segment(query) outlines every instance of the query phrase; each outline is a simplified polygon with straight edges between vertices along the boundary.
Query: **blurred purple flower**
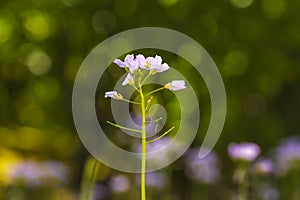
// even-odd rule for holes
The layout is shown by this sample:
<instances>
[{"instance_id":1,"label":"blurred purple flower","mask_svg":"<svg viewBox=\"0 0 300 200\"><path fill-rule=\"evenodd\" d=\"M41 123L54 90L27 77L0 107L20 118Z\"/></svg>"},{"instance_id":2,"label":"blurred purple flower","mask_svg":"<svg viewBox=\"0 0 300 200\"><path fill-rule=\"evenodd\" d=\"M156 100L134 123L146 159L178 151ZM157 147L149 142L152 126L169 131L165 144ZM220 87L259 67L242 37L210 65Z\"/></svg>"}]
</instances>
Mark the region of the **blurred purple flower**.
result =
<instances>
[{"instance_id":1,"label":"blurred purple flower","mask_svg":"<svg viewBox=\"0 0 300 200\"><path fill-rule=\"evenodd\" d=\"M36 161L26 161L17 165L13 168L11 173L10 176L14 181L20 181L18 180L24 181L25 184L31 186L38 186L40 185L52 183L53 181L56 183L66 183L68 178L69 170L65 165L57 161L38 162Z\"/></svg>"},{"instance_id":2,"label":"blurred purple flower","mask_svg":"<svg viewBox=\"0 0 300 200\"><path fill-rule=\"evenodd\" d=\"M62 183L66 183L68 179L69 169L68 167L60 162L56 161L48 161L42 164L44 169L46 173L45 175L50 179L54 179Z\"/></svg>"},{"instance_id":3,"label":"blurred purple flower","mask_svg":"<svg viewBox=\"0 0 300 200\"><path fill-rule=\"evenodd\" d=\"M261 196L263 200L278 200L279 198L279 193L277 189L273 187L270 186L266 188L259 193L261 193L260 196Z\"/></svg>"},{"instance_id":4,"label":"blurred purple flower","mask_svg":"<svg viewBox=\"0 0 300 200\"><path fill-rule=\"evenodd\" d=\"M163 189L164 187L167 183L167 177L164 173L158 172L148 172L146 175L146 184L149 188L150 187L157 189ZM137 184L140 184L140 175L136 176L137 179L135 180L139 183Z\"/></svg>"},{"instance_id":5,"label":"blurred purple flower","mask_svg":"<svg viewBox=\"0 0 300 200\"><path fill-rule=\"evenodd\" d=\"M257 144L248 142L244 142L246 143L242 143L238 144L234 143L229 144L228 149L228 153L231 158L236 160L251 161L252 161L257 158L257 157L260 153L260 148Z\"/></svg>"},{"instance_id":6,"label":"blurred purple flower","mask_svg":"<svg viewBox=\"0 0 300 200\"><path fill-rule=\"evenodd\" d=\"M265 174L272 173L274 169L274 163L269 159L264 159L259 161L254 164L253 169L255 173Z\"/></svg>"},{"instance_id":7,"label":"blurred purple flower","mask_svg":"<svg viewBox=\"0 0 300 200\"><path fill-rule=\"evenodd\" d=\"M194 180L202 183L211 184L217 183L219 180L221 175L220 172L220 161L218 156L214 152L210 152L206 157L200 159L199 156L199 148L193 148L186 153L186 167L185 172L188 177Z\"/></svg>"},{"instance_id":8,"label":"blurred purple flower","mask_svg":"<svg viewBox=\"0 0 300 200\"><path fill-rule=\"evenodd\" d=\"M29 161L18 164L14 167L10 175L11 177L14 181L18 181L19 180L24 181L25 184L29 186L39 186L41 183L41 177L44 176L43 173L43 171L41 167L38 163L30 161Z\"/></svg>"},{"instance_id":9,"label":"blurred purple flower","mask_svg":"<svg viewBox=\"0 0 300 200\"><path fill-rule=\"evenodd\" d=\"M94 194L93 195L94 199L100 200L104 200L108 198L108 190L107 186L104 185L99 183L96 183L94 190Z\"/></svg>"},{"instance_id":10,"label":"blurred purple flower","mask_svg":"<svg viewBox=\"0 0 300 200\"><path fill-rule=\"evenodd\" d=\"M109 182L109 186L112 191L116 193L122 193L128 191L130 187L130 181L128 177L124 175L116 175L112 177Z\"/></svg>"},{"instance_id":11,"label":"blurred purple flower","mask_svg":"<svg viewBox=\"0 0 300 200\"><path fill-rule=\"evenodd\" d=\"M284 140L281 143L276 150L276 163L278 167L278 173L283 174L284 174L288 171L293 168L300 167L300 137L294 136L296 137L291 137Z\"/></svg>"}]
</instances>

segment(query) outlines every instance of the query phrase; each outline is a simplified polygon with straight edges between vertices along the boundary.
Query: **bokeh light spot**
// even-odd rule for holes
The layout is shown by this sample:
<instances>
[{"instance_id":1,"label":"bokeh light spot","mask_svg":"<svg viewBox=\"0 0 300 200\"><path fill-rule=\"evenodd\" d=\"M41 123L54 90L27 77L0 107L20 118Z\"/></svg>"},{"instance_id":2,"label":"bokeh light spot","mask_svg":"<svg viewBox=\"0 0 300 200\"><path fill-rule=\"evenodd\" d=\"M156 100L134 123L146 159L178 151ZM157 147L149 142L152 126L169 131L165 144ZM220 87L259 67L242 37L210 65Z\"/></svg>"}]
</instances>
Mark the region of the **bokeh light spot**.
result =
<instances>
[{"instance_id":1,"label":"bokeh light spot","mask_svg":"<svg viewBox=\"0 0 300 200\"><path fill-rule=\"evenodd\" d=\"M177 2L179 1L177 0L158 0L159 3L165 6L170 6L176 3Z\"/></svg>"},{"instance_id":2,"label":"bokeh light spot","mask_svg":"<svg viewBox=\"0 0 300 200\"><path fill-rule=\"evenodd\" d=\"M100 10L95 13L92 19L92 22L93 28L97 33L102 34L107 34L113 31L116 26L117 23L116 18L114 14L108 10Z\"/></svg>"},{"instance_id":3,"label":"bokeh light spot","mask_svg":"<svg viewBox=\"0 0 300 200\"><path fill-rule=\"evenodd\" d=\"M19 115L19 120L22 124L26 125L35 126L39 126L43 124L44 122L44 114L43 110L39 107L35 105L29 105L20 110Z\"/></svg>"},{"instance_id":4,"label":"bokeh light spot","mask_svg":"<svg viewBox=\"0 0 300 200\"><path fill-rule=\"evenodd\" d=\"M123 18L127 18L131 16L135 13L138 4L137 0L129 0L125 1L121 0L112 1L114 2L114 8L118 16L122 17Z\"/></svg>"},{"instance_id":5,"label":"bokeh light spot","mask_svg":"<svg viewBox=\"0 0 300 200\"><path fill-rule=\"evenodd\" d=\"M79 4L81 0L61 0L62 3L66 6L71 7L75 6Z\"/></svg>"},{"instance_id":6,"label":"bokeh light spot","mask_svg":"<svg viewBox=\"0 0 300 200\"><path fill-rule=\"evenodd\" d=\"M73 82L74 82L77 72L83 60L80 56L75 56L73 57L72 57L68 59L66 65L65 63L64 72L65 76L68 81Z\"/></svg>"},{"instance_id":7,"label":"bokeh light spot","mask_svg":"<svg viewBox=\"0 0 300 200\"><path fill-rule=\"evenodd\" d=\"M264 95L272 97L273 96L277 96L280 91L282 87L282 79L281 77L277 75L273 75L269 74L265 73L267 74L261 74L258 78L258 79L257 83L260 90Z\"/></svg>"},{"instance_id":8,"label":"bokeh light spot","mask_svg":"<svg viewBox=\"0 0 300 200\"><path fill-rule=\"evenodd\" d=\"M24 21L23 24L28 34L27 35L29 39L34 40L39 40L37 41L43 40L50 36L53 31L53 24L51 18L48 14L40 12L40 11L35 10L27 13Z\"/></svg>"},{"instance_id":9,"label":"bokeh light spot","mask_svg":"<svg viewBox=\"0 0 300 200\"><path fill-rule=\"evenodd\" d=\"M243 74L247 69L249 61L249 57L246 54L246 53L241 50L233 50L229 52L228 53L224 59L224 63L223 74L226 76L238 76Z\"/></svg>"},{"instance_id":10,"label":"bokeh light spot","mask_svg":"<svg viewBox=\"0 0 300 200\"><path fill-rule=\"evenodd\" d=\"M49 72L52 63L50 57L45 53L41 51L32 51L27 58L27 62L26 63L28 67L29 70L35 75L43 75Z\"/></svg>"},{"instance_id":11,"label":"bokeh light spot","mask_svg":"<svg viewBox=\"0 0 300 200\"><path fill-rule=\"evenodd\" d=\"M14 166L21 161L21 159L19 155L7 149L0 148L0 184L7 184L12 182L12 177L9 176L9 174L13 166ZM3 128L0 128L0 133L6 132L7 131L7 133L11 133L7 130Z\"/></svg>"},{"instance_id":12,"label":"bokeh light spot","mask_svg":"<svg viewBox=\"0 0 300 200\"><path fill-rule=\"evenodd\" d=\"M54 99L58 94L60 89L57 80L51 77L46 77L48 78L43 78L43 79L35 83L33 87L33 90L36 96L40 99L46 101L50 101Z\"/></svg>"},{"instance_id":13,"label":"bokeh light spot","mask_svg":"<svg viewBox=\"0 0 300 200\"><path fill-rule=\"evenodd\" d=\"M262 1L262 8L264 12L268 17L273 18L277 18L281 17L284 13L286 9L286 4L284 0L266 0Z\"/></svg>"},{"instance_id":14,"label":"bokeh light spot","mask_svg":"<svg viewBox=\"0 0 300 200\"><path fill-rule=\"evenodd\" d=\"M1 18L0 19L0 44L5 42L10 39L10 38L12 34L13 28L11 24L7 19Z\"/></svg>"},{"instance_id":15,"label":"bokeh light spot","mask_svg":"<svg viewBox=\"0 0 300 200\"><path fill-rule=\"evenodd\" d=\"M245 8L250 6L254 1L255 0L230 0L233 5L239 8Z\"/></svg>"}]
</instances>

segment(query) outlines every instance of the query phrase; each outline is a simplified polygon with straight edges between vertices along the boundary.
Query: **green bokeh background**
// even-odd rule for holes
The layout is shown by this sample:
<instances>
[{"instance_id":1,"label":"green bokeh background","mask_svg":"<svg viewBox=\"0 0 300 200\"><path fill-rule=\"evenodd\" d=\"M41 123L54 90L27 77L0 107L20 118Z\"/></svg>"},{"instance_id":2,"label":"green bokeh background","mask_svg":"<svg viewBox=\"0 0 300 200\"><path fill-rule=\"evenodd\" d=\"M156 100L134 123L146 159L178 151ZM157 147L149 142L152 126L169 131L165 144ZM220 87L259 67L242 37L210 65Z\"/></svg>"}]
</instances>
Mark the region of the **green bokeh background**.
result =
<instances>
[{"instance_id":1,"label":"green bokeh background","mask_svg":"<svg viewBox=\"0 0 300 200\"><path fill-rule=\"evenodd\" d=\"M186 0L158 0L148 1L129 0L125 1L117 0L42 0L12 0L0 2L0 199L63 199L77 199L84 164L88 154L78 137L72 120L71 101L72 87L77 71L86 55L103 40L122 31L138 27L151 26L170 28L188 35L200 43L212 57L221 72L227 93L228 111L223 132L215 148L216 152L221 156L226 185L232 174L234 164L229 160L226 151L229 142L251 141L259 144L264 155L270 154L280 140L291 135L299 135L300 127L300 2L295 0L214 0L210 1ZM44 161L49 160L58 160L66 164L71 170L68 183L63 189L54 186L37 190L29 189L25 186L16 187L6 174L11 165L26 160ZM190 82L194 82L199 95L201 111L201 126L199 132L204 133L209 123L210 111L210 101L204 82L199 82L199 78L188 71L184 71ZM172 66L187 65L184 60L175 59L166 52L153 52L159 54ZM112 66L107 72L113 83L122 73ZM105 181L113 171L106 169L105 175L99 175L99 181ZM183 184L188 180L182 175L178 175L176 181ZM203 135L199 134L193 145L200 145ZM176 185L174 190L185 190ZM34 195L27 195L28 191Z\"/></svg>"}]
</instances>

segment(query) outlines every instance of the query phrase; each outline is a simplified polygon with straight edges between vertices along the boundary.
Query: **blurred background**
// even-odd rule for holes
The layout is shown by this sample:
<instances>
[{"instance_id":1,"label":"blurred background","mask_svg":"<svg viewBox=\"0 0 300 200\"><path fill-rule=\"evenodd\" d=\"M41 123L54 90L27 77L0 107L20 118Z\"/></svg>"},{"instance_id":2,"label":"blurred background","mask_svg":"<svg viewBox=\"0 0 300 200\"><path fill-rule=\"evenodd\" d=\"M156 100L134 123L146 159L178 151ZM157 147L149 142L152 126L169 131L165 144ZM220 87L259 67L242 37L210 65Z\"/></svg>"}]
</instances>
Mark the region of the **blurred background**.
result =
<instances>
[{"instance_id":1,"label":"blurred background","mask_svg":"<svg viewBox=\"0 0 300 200\"><path fill-rule=\"evenodd\" d=\"M94 162L79 139L73 123L71 104L72 87L77 71L86 55L97 45L105 39L124 30L146 26L156 26L177 30L193 38L204 47L216 63L223 78L227 94L228 108L226 121L223 132L213 152L204 160L198 160L195 153L201 143L210 120L210 97L201 76L195 75L187 62L167 52L159 51L147 51L148 56L158 54L175 69L187 69L183 73L197 91L200 100L201 116L199 133L191 148L184 156L168 167L147 175L147 186L150 199L236 199L239 184L235 182L233 175L238 163L231 160L227 153L227 148L230 143L248 141L258 144L261 149L261 156L250 165L250 199L299 199L300 177L300 144L299 140L300 128L300 2L295 0L227 0L223 1L175 0L129 0L125 1L117 0L84 1L80 0L10 0L0 2L0 199L10 200L61 199L79 199L83 188L82 183L92 170ZM99 171L95 178L94 199L139 199L139 175L122 173L98 163ZM114 82L124 73L113 64L105 73ZM267 159L272 165L271 170L267 170L259 162ZM119 130L106 126L112 135ZM107 90L113 89L107 83ZM110 105L108 99L104 105ZM110 116L109 110L104 115ZM168 94L162 98L169 99ZM98 95L103 97L103 92Z\"/></svg>"}]
</instances>

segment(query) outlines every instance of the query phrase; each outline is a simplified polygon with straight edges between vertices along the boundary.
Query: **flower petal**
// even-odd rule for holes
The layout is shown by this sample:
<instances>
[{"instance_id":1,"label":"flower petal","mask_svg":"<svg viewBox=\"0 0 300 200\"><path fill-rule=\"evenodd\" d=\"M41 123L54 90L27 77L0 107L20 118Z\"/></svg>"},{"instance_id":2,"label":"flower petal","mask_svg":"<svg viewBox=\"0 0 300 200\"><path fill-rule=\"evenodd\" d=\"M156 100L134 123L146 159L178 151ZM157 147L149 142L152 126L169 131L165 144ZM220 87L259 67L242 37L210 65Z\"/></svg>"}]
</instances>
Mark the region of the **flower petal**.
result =
<instances>
[{"instance_id":1,"label":"flower petal","mask_svg":"<svg viewBox=\"0 0 300 200\"><path fill-rule=\"evenodd\" d=\"M134 55L132 54L130 54L126 56L124 60L126 64L128 64L134 60Z\"/></svg>"},{"instance_id":2,"label":"flower petal","mask_svg":"<svg viewBox=\"0 0 300 200\"><path fill-rule=\"evenodd\" d=\"M154 59L156 65L161 65L162 64L162 60L161 56L156 55Z\"/></svg>"},{"instance_id":3,"label":"flower petal","mask_svg":"<svg viewBox=\"0 0 300 200\"><path fill-rule=\"evenodd\" d=\"M103 97L108 98L119 99L117 100L123 99L123 96L119 93L116 91L107 91L109 92L105 92L105 96Z\"/></svg>"},{"instance_id":4,"label":"flower petal","mask_svg":"<svg viewBox=\"0 0 300 200\"><path fill-rule=\"evenodd\" d=\"M120 67L123 68L126 66L126 63L125 63L119 59L115 59L114 62L116 64Z\"/></svg>"},{"instance_id":5,"label":"flower petal","mask_svg":"<svg viewBox=\"0 0 300 200\"><path fill-rule=\"evenodd\" d=\"M122 86L128 85L126 84L133 85L134 83L134 77L130 74L132 73L128 73L125 79L122 84Z\"/></svg>"},{"instance_id":6,"label":"flower petal","mask_svg":"<svg viewBox=\"0 0 300 200\"><path fill-rule=\"evenodd\" d=\"M139 65L138 61L134 60L130 62L128 66L129 69L131 73L133 73L139 69Z\"/></svg>"},{"instance_id":7,"label":"flower petal","mask_svg":"<svg viewBox=\"0 0 300 200\"><path fill-rule=\"evenodd\" d=\"M172 91L176 91L184 89L186 89L185 82L184 80L175 80L173 81L172 81L164 86L165 88L170 90Z\"/></svg>"}]
</instances>

